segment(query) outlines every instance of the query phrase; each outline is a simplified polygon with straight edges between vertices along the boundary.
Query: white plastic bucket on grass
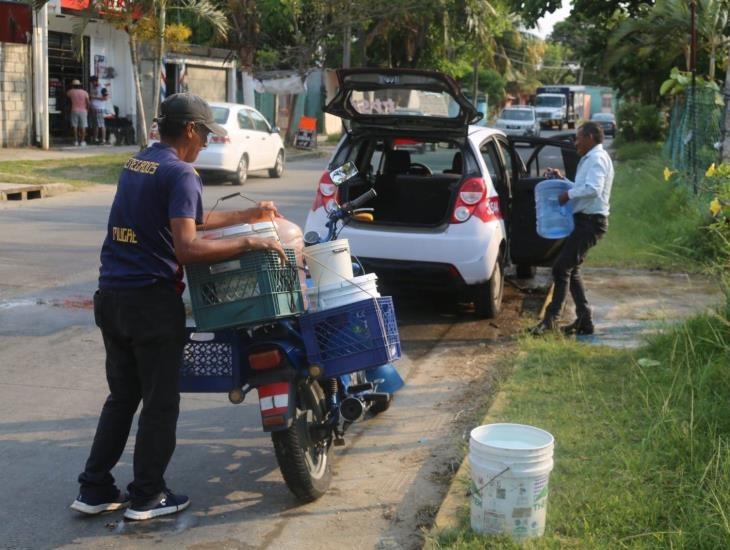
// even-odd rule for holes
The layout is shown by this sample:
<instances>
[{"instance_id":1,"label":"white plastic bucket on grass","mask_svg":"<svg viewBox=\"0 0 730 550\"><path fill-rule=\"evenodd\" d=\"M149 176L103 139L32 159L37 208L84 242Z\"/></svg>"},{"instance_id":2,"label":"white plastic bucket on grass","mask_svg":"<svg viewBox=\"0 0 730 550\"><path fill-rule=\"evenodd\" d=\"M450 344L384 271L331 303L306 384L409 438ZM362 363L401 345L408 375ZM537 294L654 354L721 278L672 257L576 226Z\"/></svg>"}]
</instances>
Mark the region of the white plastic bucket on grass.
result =
<instances>
[{"instance_id":1,"label":"white plastic bucket on grass","mask_svg":"<svg viewBox=\"0 0 730 550\"><path fill-rule=\"evenodd\" d=\"M377 287L377 275L373 273L361 276L331 284L312 287L307 289L307 294L309 301L309 306L311 311L321 311L364 300L376 297L380 297Z\"/></svg>"},{"instance_id":2,"label":"white plastic bucket on grass","mask_svg":"<svg viewBox=\"0 0 730 550\"><path fill-rule=\"evenodd\" d=\"M250 237L273 238L278 240L277 232L273 222L259 222L252 224L239 224L211 230L202 231L202 238L208 240L213 240L238 237Z\"/></svg>"},{"instance_id":3,"label":"white plastic bucket on grass","mask_svg":"<svg viewBox=\"0 0 730 550\"><path fill-rule=\"evenodd\" d=\"M341 282L344 280L353 278L352 263L348 239L340 239L306 247L303 251L315 286L323 286Z\"/></svg>"},{"instance_id":4,"label":"white plastic bucket on grass","mask_svg":"<svg viewBox=\"0 0 730 550\"><path fill-rule=\"evenodd\" d=\"M469 457L472 481L471 494L471 526L474 531L485 534L506 534L518 539L540 537L544 534L547 506L549 474L553 468L553 456L554 438L549 432L527 425L502 423L479 426L471 431Z\"/></svg>"}]
</instances>

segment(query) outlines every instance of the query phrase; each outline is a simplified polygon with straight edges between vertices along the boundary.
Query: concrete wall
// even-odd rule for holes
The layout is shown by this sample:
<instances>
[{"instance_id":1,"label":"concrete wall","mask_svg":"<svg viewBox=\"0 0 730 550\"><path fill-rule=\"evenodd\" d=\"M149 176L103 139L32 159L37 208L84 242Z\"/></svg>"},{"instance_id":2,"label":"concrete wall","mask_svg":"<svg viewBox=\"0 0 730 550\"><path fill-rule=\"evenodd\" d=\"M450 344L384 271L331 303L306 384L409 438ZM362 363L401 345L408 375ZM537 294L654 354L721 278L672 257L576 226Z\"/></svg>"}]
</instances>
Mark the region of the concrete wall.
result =
<instances>
[{"instance_id":1,"label":"concrete wall","mask_svg":"<svg viewBox=\"0 0 730 550\"><path fill-rule=\"evenodd\" d=\"M32 119L31 115L32 89L30 62L30 46L23 44L0 43L0 147L16 147L29 145L31 140L31 127Z\"/></svg>"}]
</instances>

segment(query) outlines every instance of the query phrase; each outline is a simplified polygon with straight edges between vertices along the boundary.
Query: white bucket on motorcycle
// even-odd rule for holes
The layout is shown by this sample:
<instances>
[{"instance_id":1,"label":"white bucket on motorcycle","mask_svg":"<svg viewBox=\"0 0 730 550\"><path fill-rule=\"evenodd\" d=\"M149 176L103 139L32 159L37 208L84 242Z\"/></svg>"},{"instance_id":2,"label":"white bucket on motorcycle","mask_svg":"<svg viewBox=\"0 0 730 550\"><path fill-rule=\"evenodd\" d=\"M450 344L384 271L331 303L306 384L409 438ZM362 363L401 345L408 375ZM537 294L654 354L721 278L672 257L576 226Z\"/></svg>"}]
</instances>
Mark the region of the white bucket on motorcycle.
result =
<instances>
[{"instance_id":1,"label":"white bucket on motorcycle","mask_svg":"<svg viewBox=\"0 0 730 550\"><path fill-rule=\"evenodd\" d=\"M263 429L267 432L286 429L290 426L294 413L295 402L294 387L289 381L279 381L257 386ZM279 368L285 360L283 352L276 348L269 348L256 351L248 355L249 365L253 371L260 372Z\"/></svg>"}]
</instances>

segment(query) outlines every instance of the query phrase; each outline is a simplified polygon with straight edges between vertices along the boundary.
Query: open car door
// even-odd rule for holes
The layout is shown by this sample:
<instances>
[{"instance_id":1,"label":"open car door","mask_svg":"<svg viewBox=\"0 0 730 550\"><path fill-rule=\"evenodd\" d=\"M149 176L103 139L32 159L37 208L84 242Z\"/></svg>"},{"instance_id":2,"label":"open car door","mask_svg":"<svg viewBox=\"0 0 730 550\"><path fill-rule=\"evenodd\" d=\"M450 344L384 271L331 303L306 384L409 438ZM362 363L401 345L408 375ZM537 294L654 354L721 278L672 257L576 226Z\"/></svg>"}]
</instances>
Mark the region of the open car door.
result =
<instances>
[{"instance_id":1,"label":"open car door","mask_svg":"<svg viewBox=\"0 0 730 550\"><path fill-rule=\"evenodd\" d=\"M337 73L339 88L337 95L324 108L325 112L338 116L349 122L351 131L355 133L376 128L381 134L391 132L417 135L422 132L432 135L437 131L442 135L467 136L468 125L477 122L482 116L470 101L465 98L454 80L440 72L411 69L391 69L365 68L361 69L339 69Z\"/></svg>"},{"instance_id":2,"label":"open car door","mask_svg":"<svg viewBox=\"0 0 730 550\"><path fill-rule=\"evenodd\" d=\"M564 239L544 239L537 234L535 192L535 185L549 178L541 176L547 168L557 168L570 180L574 182L579 158L574 143L575 136L571 133L558 135L547 138L509 136L510 152L513 156L515 166L524 165L525 169L520 175L515 174L512 184L512 191L509 233L510 243L509 247L512 263L517 266L518 276L526 276L534 274L534 267L550 265L560 250Z\"/></svg>"}]
</instances>

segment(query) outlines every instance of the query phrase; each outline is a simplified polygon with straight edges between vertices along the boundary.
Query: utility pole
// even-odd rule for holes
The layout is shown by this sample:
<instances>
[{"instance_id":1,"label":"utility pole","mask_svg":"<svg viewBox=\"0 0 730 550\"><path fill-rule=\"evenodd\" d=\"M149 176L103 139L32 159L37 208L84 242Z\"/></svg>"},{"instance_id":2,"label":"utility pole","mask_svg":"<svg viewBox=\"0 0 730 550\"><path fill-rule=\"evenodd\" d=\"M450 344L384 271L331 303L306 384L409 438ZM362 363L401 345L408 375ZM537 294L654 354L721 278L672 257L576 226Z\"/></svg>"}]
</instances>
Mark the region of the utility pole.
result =
<instances>
[{"instance_id":1,"label":"utility pole","mask_svg":"<svg viewBox=\"0 0 730 550\"><path fill-rule=\"evenodd\" d=\"M351 64L351 45L352 27L349 15L347 16L344 27L343 36L343 53L342 68L350 68Z\"/></svg>"},{"instance_id":2,"label":"utility pole","mask_svg":"<svg viewBox=\"0 0 730 550\"><path fill-rule=\"evenodd\" d=\"M690 101L691 140L690 141L690 158L692 174L693 191L696 196L698 190L697 174L698 168L696 164L696 134L697 130L696 111L696 13L696 0L690 0L691 22L690 62L691 78Z\"/></svg>"}]
</instances>

